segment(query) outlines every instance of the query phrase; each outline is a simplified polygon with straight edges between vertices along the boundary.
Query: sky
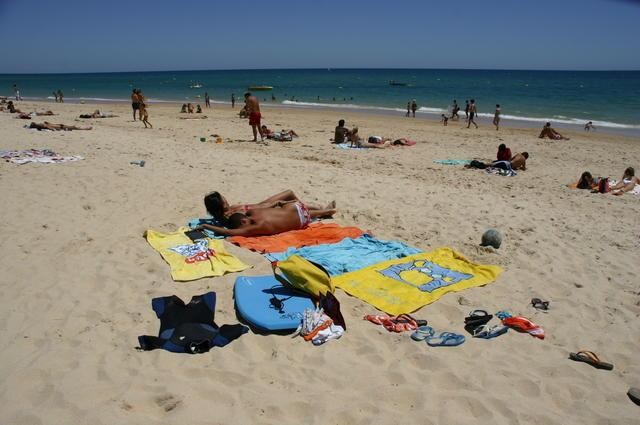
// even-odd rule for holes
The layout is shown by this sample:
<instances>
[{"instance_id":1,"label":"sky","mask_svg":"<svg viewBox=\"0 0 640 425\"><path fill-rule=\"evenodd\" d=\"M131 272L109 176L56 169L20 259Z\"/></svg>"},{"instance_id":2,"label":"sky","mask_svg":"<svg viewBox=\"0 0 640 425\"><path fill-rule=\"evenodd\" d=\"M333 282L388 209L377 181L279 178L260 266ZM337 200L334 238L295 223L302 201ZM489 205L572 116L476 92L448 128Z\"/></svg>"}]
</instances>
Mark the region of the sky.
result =
<instances>
[{"instance_id":1,"label":"sky","mask_svg":"<svg viewBox=\"0 0 640 425\"><path fill-rule=\"evenodd\" d=\"M0 0L0 73L43 73L286 68L433 68L587 70L640 70L640 56L637 44L640 37L640 0L466 0L444 1L407 0L400 2L373 0L268 0L219 1L205 0L178 1L174 0Z\"/></svg>"}]
</instances>

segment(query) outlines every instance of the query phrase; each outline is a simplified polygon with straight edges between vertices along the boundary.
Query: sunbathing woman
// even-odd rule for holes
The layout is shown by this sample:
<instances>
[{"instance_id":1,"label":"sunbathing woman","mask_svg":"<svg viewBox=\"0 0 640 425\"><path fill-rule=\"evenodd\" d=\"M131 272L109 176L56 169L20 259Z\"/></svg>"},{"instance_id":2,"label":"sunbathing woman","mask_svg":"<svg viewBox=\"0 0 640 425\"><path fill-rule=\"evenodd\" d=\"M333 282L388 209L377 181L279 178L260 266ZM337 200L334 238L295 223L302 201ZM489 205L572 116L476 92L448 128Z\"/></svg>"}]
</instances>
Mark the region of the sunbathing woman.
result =
<instances>
[{"instance_id":1,"label":"sunbathing woman","mask_svg":"<svg viewBox=\"0 0 640 425\"><path fill-rule=\"evenodd\" d=\"M40 130L64 131L81 130L91 130L93 127L83 127L73 126L62 124L53 124L45 121L44 123L39 123L31 122L28 128Z\"/></svg>"},{"instance_id":2,"label":"sunbathing woman","mask_svg":"<svg viewBox=\"0 0 640 425\"><path fill-rule=\"evenodd\" d=\"M584 171L581 176L577 183L576 188L579 189L589 189L589 190L597 188L601 177L594 178L589 171Z\"/></svg>"},{"instance_id":3,"label":"sunbathing woman","mask_svg":"<svg viewBox=\"0 0 640 425\"><path fill-rule=\"evenodd\" d=\"M623 176L620 182L610 188L613 195L621 195L627 192L631 192L640 194L640 189L636 189L640 184L640 179L635 175L635 171L633 167L628 167L624 172Z\"/></svg>"},{"instance_id":4,"label":"sunbathing woman","mask_svg":"<svg viewBox=\"0 0 640 425\"><path fill-rule=\"evenodd\" d=\"M265 125L261 126L263 136L264 135L267 139L273 139L279 141L291 141L293 137L298 137L298 134L293 130L286 130L284 129L279 132L275 132L270 129Z\"/></svg>"},{"instance_id":5,"label":"sunbathing woman","mask_svg":"<svg viewBox=\"0 0 640 425\"><path fill-rule=\"evenodd\" d=\"M301 202L293 191L288 190L272 196L256 204L230 205L225 198L218 192L211 192L204 197L204 201L207 212L218 221L224 220L228 217L235 213L245 213L251 210L266 208L277 208L292 203ZM335 208L335 201L333 201L324 208L316 205L309 204L305 204L308 209L312 211L319 210L329 210Z\"/></svg>"},{"instance_id":6,"label":"sunbathing woman","mask_svg":"<svg viewBox=\"0 0 640 425\"><path fill-rule=\"evenodd\" d=\"M543 128L539 136L541 139L546 137L553 140L571 140L568 138L563 136L552 128L551 127L551 123L547 122Z\"/></svg>"},{"instance_id":7,"label":"sunbathing woman","mask_svg":"<svg viewBox=\"0 0 640 425\"><path fill-rule=\"evenodd\" d=\"M358 132L358 128L356 127L352 129L347 138L350 143L350 147L365 148L369 148L384 149L392 146L391 140L383 140L383 138L379 138L381 139L379 143L375 143L365 142L359 137Z\"/></svg>"},{"instance_id":8,"label":"sunbathing woman","mask_svg":"<svg viewBox=\"0 0 640 425\"><path fill-rule=\"evenodd\" d=\"M101 111L97 109L91 114L83 114L78 117L81 118L106 118L117 117L117 115L109 114L104 114L100 112Z\"/></svg>"}]
</instances>

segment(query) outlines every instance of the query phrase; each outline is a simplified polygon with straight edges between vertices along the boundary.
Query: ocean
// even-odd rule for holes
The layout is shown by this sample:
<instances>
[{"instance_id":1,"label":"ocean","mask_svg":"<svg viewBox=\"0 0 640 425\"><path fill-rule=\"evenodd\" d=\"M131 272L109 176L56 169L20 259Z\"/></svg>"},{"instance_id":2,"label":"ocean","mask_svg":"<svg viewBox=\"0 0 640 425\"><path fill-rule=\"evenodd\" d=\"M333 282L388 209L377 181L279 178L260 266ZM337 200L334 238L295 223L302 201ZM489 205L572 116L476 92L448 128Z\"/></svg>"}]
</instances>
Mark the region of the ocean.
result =
<instances>
[{"instance_id":1,"label":"ocean","mask_svg":"<svg viewBox=\"0 0 640 425\"><path fill-rule=\"evenodd\" d=\"M415 99L419 106L418 115L437 117L448 110L454 98L464 111L465 100L475 99L480 117L492 117L496 104L500 104L504 121L515 121L537 126L546 121L566 126L582 126L589 120L597 127L640 136L640 71L553 71L402 69L289 69L277 70L181 71L61 74L0 74L0 95L13 97L13 85L17 84L24 99L53 99L52 91L60 89L64 92L66 101L128 101L132 88L141 88L149 101L202 102L206 91L215 102L229 102L232 92L240 104L248 86L263 85L273 86L273 90L253 92L265 103L312 108L340 108L403 114L408 101ZM189 88L197 83L203 87Z\"/></svg>"}]
</instances>

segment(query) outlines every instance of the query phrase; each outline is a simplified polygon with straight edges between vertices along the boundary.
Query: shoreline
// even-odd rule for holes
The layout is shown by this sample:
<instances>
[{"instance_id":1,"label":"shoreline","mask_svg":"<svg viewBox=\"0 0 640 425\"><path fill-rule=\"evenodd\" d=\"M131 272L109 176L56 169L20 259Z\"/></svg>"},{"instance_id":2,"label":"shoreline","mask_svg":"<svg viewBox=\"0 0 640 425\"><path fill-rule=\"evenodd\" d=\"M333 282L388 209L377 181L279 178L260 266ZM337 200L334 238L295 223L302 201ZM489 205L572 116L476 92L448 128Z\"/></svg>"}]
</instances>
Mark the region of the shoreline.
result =
<instances>
[{"instance_id":1,"label":"shoreline","mask_svg":"<svg viewBox=\"0 0 640 425\"><path fill-rule=\"evenodd\" d=\"M532 118L525 119L501 118L500 127L525 130L534 129L540 130L545 123L549 120L554 128L566 130L573 132L580 132L627 137L640 139L640 128L620 128L596 125L596 131L584 132L584 124L575 124L556 121L542 118L537 122ZM276 103L262 101L260 104L261 108L272 108L296 110L324 111L341 112L345 114L354 113L360 113L368 115L391 116L406 118L403 112L389 108L353 105L348 107L329 104L325 105L292 102L287 101ZM99 99L65 98L65 103L73 104L98 105L107 105L112 104L116 105L129 104L129 100L109 99ZM204 99L189 102L174 100L151 99L147 99L149 104L170 105L176 105L180 107L183 103L204 104ZM422 111L418 110L415 118L426 118L429 122L439 123L441 112ZM493 128L491 114L479 113L477 123ZM41 104L59 104L52 100L37 98L23 98L22 102L31 102ZM212 100L212 105L231 106L230 102ZM464 112L461 111L459 123L464 122ZM242 100L235 105L242 105Z\"/></svg>"}]
</instances>

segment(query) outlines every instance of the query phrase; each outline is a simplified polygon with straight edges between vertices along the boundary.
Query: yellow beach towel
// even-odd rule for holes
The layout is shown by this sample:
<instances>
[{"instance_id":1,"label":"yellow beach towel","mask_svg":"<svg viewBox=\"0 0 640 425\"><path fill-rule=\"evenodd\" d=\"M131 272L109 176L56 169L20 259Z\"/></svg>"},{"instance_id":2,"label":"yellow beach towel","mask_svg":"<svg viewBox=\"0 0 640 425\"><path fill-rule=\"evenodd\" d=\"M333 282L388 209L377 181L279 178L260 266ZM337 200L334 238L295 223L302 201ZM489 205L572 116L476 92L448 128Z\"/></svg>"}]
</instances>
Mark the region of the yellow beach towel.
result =
<instances>
[{"instance_id":1,"label":"yellow beach towel","mask_svg":"<svg viewBox=\"0 0 640 425\"><path fill-rule=\"evenodd\" d=\"M229 272L236 272L244 270L250 267L234 256L226 252L221 240L207 238L193 242L183 233L191 229L183 227L176 232L165 234L151 230L146 231L146 238L150 245L159 252L165 261L170 265L172 278L177 281L189 281L199 279L204 277L219 276Z\"/></svg>"},{"instance_id":2,"label":"yellow beach towel","mask_svg":"<svg viewBox=\"0 0 640 425\"><path fill-rule=\"evenodd\" d=\"M389 314L395 315L412 312L437 300L447 292L460 291L471 287L482 286L494 281L503 270L497 266L474 264L455 251L449 248L440 248L432 252L417 254L402 258L383 262L352 272L337 276L332 279L335 286Z\"/></svg>"}]
</instances>

